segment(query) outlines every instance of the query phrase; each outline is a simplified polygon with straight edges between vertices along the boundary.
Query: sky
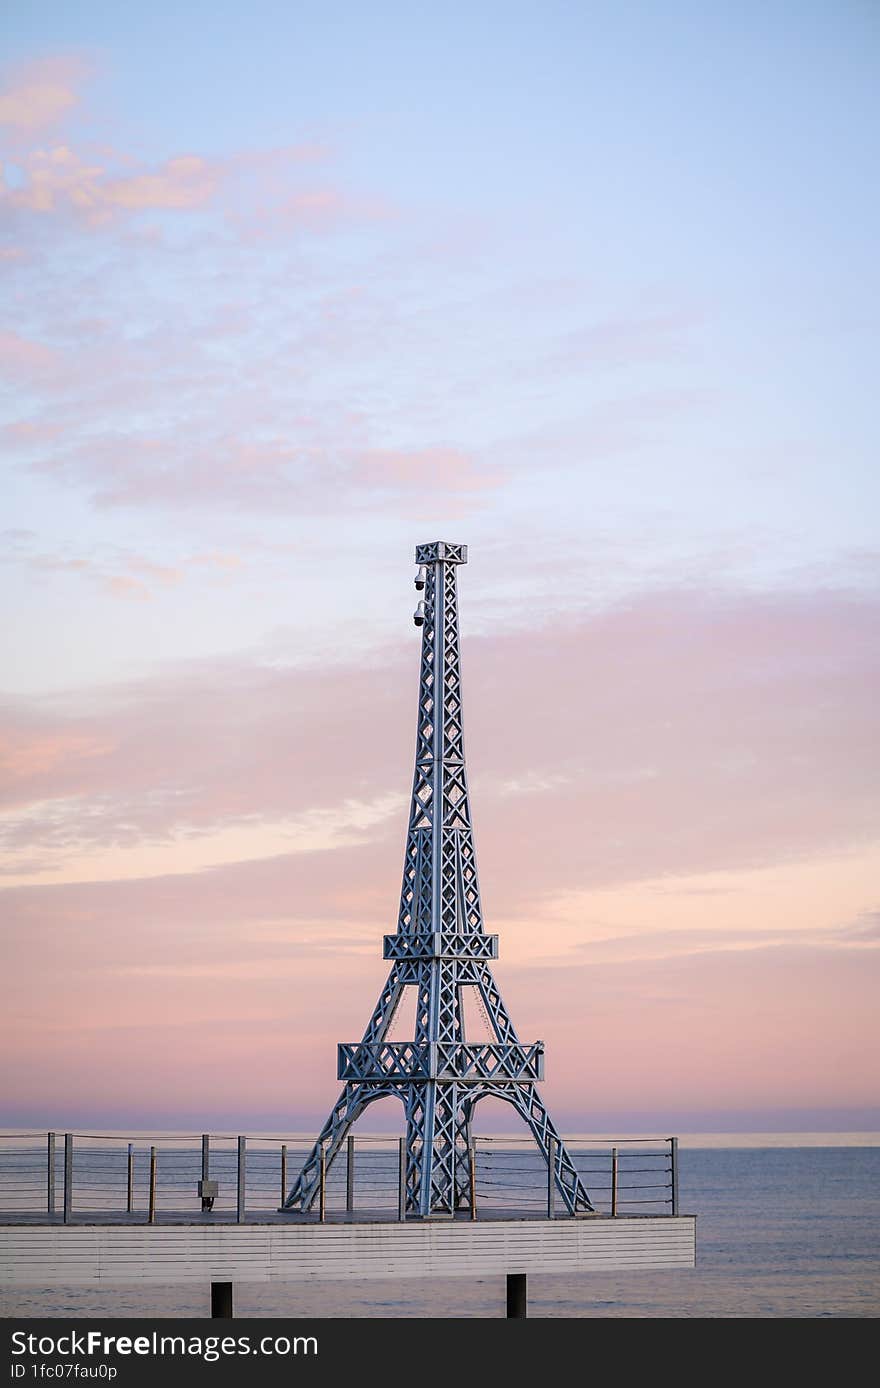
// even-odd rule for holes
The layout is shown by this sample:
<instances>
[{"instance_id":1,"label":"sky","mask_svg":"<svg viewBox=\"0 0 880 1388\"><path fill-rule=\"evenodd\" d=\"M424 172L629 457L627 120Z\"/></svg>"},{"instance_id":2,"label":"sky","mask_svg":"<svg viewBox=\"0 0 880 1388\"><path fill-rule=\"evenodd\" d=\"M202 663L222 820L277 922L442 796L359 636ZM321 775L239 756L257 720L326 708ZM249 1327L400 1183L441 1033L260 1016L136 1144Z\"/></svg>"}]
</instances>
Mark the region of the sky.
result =
<instances>
[{"instance_id":1,"label":"sky","mask_svg":"<svg viewBox=\"0 0 880 1388\"><path fill-rule=\"evenodd\" d=\"M878 614L878 8L867 0L756 3L342 3L11 3L6 7L0 90L0 401L3 654L0 732L3 1124L310 1130L336 1101L336 1043L360 1038L386 975L380 936L395 929L415 734L419 636L412 625L414 544L440 538L468 544L469 564L459 572L468 763L486 926L501 938L495 975L521 1036L546 1042L545 1100L564 1132L878 1129ZM363 1125L400 1127L400 1114L382 1104Z\"/></svg>"}]
</instances>

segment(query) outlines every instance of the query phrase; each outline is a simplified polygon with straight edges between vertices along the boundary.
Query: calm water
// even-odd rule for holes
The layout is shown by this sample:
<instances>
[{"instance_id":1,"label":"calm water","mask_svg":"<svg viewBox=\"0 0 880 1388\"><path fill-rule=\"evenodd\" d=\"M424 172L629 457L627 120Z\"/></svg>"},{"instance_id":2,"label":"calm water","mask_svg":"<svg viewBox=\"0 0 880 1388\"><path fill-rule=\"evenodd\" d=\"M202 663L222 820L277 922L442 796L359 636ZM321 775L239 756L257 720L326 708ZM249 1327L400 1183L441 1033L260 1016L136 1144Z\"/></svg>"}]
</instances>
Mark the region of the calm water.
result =
<instances>
[{"instance_id":1,"label":"calm water","mask_svg":"<svg viewBox=\"0 0 880 1388\"><path fill-rule=\"evenodd\" d=\"M877 1317L880 1304L880 1147L682 1150L680 1156L681 1210L697 1215L697 1270L555 1277L534 1275L529 1278L529 1314L538 1317ZM235 1284L236 1316L447 1317L504 1315L503 1277L456 1280L356 1282L326 1284ZM207 1316L208 1286L142 1287L107 1290L20 1291L0 1299L0 1312L6 1316Z\"/></svg>"}]
</instances>

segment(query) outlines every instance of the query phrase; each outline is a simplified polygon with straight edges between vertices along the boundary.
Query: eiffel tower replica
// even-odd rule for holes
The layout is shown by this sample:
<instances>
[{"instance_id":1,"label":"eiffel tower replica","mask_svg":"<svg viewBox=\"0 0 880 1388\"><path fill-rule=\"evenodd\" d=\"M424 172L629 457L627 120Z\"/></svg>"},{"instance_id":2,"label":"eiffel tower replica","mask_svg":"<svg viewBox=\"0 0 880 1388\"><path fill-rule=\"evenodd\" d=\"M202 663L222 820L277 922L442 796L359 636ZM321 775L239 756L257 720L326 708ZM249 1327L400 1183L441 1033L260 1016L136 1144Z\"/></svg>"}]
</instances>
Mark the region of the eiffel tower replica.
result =
<instances>
[{"instance_id":1,"label":"eiffel tower replica","mask_svg":"<svg viewBox=\"0 0 880 1388\"><path fill-rule=\"evenodd\" d=\"M508 1101L524 1119L546 1161L555 1163L555 1184L570 1215L595 1213L589 1197L538 1092L536 1083L543 1078L543 1042L521 1043L492 974L498 937L484 932L464 754L460 652L456 584L457 567L467 562L467 546L440 541L416 546L416 589L423 593L413 618L422 631L415 768L397 933L384 937L384 958L392 962L388 978L360 1043L338 1045L338 1077L345 1085L281 1209L309 1211L319 1190L322 1153L327 1172L354 1122L377 1099L394 1095L403 1101L406 1121L405 1205L407 1218L449 1217L470 1205L469 1154L472 1114L478 1101L489 1096ZM492 1042L466 1040L464 989L475 989L495 1036ZM417 988L415 1035L411 1042L386 1039L406 987Z\"/></svg>"}]
</instances>

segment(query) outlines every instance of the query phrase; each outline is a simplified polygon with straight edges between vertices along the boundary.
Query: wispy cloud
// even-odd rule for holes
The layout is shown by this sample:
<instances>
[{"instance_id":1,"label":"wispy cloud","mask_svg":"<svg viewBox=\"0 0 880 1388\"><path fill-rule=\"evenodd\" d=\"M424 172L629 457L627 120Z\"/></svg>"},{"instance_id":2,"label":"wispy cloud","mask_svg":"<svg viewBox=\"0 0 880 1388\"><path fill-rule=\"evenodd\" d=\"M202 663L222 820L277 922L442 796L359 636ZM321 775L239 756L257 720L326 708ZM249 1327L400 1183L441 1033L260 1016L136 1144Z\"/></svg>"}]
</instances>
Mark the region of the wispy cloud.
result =
<instances>
[{"instance_id":1,"label":"wispy cloud","mask_svg":"<svg viewBox=\"0 0 880 1388\"><path fill-rule=\"evenodd\" d=\"M233 213L232 222L248 238L258 240L293 232L328 233L347 227L387 221L398 214L390 202L380 198L359 196L337 187L312 185L285 192L275 197L265 195Z\"/></svg>"},{"instance_id":2,"label":"wispy cloud","mask_svg":"<svg viewBox=\"0 0 880 1388\"><path fill-rule=\"evenodd\" d=\"M91 70L85 59L72 55L56 55L24 64L7 73L0 95L0 128L19 136L30 136L56 124L79 103L82 87Z\"/></svg>"},{"instance_id":3,"label":"wispy cloud","mask_svg":"<svg viewBox=\"0 0 880 1388\"><path fill-rule=\"evenodd\" d=\"M218 170L197 155L176 156L157 168L124 175L114 174L104 165L86 160L66 145L57 145L50 149L33 151L22 163L25 179L22 187L7 191L2 201L10 209L24 209L44 216L69 209L95 225L122 211L192 209L203 206L214 196L219 180Z\"/></svg>"},{"instance_id":4,"label":"wispy cloud","mask_svg":"<svg viewBox=\"0 0 880 1388\"><path fill-rule=\"evenodd\" d=\"M219 584L228 583L241 569L243 561L240 555L216 550L182 554L172 562L163 562L119 545L107 543L90 546L87 551L74 542L53 551L43 546L34 531L0 531L0 562L9 568L22 567L36 583L59 576L75 576L106 594L125 600L149 601L157 592L178 586L194 578Z\"/></svg>"},{"instance_id":5,"label":"wispy cloud","mask_svg":"<svg viewBox=\"0 0 880 1388\"><path fill-rule=\"evenodd\" d=\"M683 594L650 596L603 614L573 616L544 628L492 632L466 642L467 717L484 871L503 883L510 843L530 843L532 851L521 858L511 902L528 911L530 902L610 882L769 863L867 841L876 831L876 666L871 637L878 618L874 601L833 594L768 598ZM18 773L6 784L4 829L9 847L28 857L110 843L159 842L256 821L269 827L287 819L401 793L410 752L410 666L402 650L378 652L358 665L269 668L246 661L196 663L148 681L96 695L94 711L80 698L75 716L51 700L26 710L9 703L2 731L18 751ZM42 748L59 749L47 764Z\"/></svg>"},{"instance_id":6,"label":"wispy cloud","mask_svg":"<svg viewBox=\"0 0 880 1388\"><path fill-rule=\"evenodd\" d=\"M322 234L346 225L388 217L392 211L386 201L352 193L336 185L325 175L316 182L310 170L327 162L330 152L326 143L312 139L264 150L241 151L210 159L194 151L180 151L153 165L107 143L86 143L69 133L70 121L81 101L91 67L83 59L64 55L46 58L8 73L0 92L0 138L5 137L12 158L5 179L0 179L0 214L14 224L29 214L42 220L66 216L83 226L99 230L144 212L194 212L222 199L222 211L228 227L243 235L266 237L296 230Z\"/></svg>"},{"instance_id":7,"label":"wispy cloud","mask_svg":"<svg viewBox=\"0 0 880 1388\"><path fill-rule=\"evenodd\" d=\"M708 926L676 930L650 929L634 934L623 934L577 942L573 949L586 963L658 960L684 956L710 954L720 955L729 952L824 948L850 944L856 947L880 943L880 930L858 934L832 927L821 930L812 925L808 927L776 921L772 923L736 929L723 926ZM559 960L560 966L571 964L572 951L567 951Z\"/></svg>"},{"instance_id":8,"label":"wispy cloud","mask_svg":"<svg viewBox=\"0 0 880 1388\"><path fill-rule=\"evenodd\" d=\"M100 1085L108 1113L136 1086L142 1111L151 1111L170 1092L202 1114L235 1092L240 1115L264 1101L276 1112L292 1104L299 1114L326 1106L335 1095L335 1042L357 1036L388 968L379 957L380 919L365 923L355 894L345 914L304 918L297 878L285 863L273 880L274 913L265 913L272 864L253 864L244 883L225 870L180 897L180 883L168 880L8 892L8 996L3 1009L4 1046L12 1061L6 1103L40 1097L44 1106L86 1099L88 1086ZM639 1104L667 1114L686 1101L692 1110L816 1105L828 1091L842 1104L870 1104L874 1099L871 1038L875 1036L879 954L796 935L787 941L734 949L727 934L690 950L568 959L554 966L511 960L506 932L495 973L523 1037L544 1039L548 1053L545 1098L566 1125L590 1126L597 1114ZM290 1054L305 1047L312 1060L289 1090ZM371 849L361 849L353 879L369 882ZM326 903L337 889L336 871L323 874ZM532 933L547 929L535 917Z\"/></svg>"},{"instance_id":9,"label":"wispy cloud","mask_svg":"<svg viewBox=\"0 0 880 1388\"><path fill-rule=\"evenodd\" d=\"M857 942L872 943L880 943L880 910L865 911L857 920L845 927L841 932L844 938Z\"/></svg>"},{"instance_id":10,"label":"wispy cloud","mask_svg":"<svg viewBox=\"0 0 880 1388\"><path fill-rule=\"evenodd\" d=\"M398 505L427 518L440 507L459 513L477 508L510 477L508 468L484 464L464 451L440 445L413 450L401 449L361 450L343 443L336 450L313 444L306 436L301 445L286 439L251 441L224 439L211 447L199 442L184 443L177 439L104 437L56 452L33 465L39 471L90 490L96 505L105 508L132 508L184 510L194 507L224 510L285 511L312 515L343 510L377 510Z\"/></svg>"},{"instance_id":11,"label":"wispy cloud","mask_svg":"<svg viewBox=\"0 0 880 1388\"><path fill-rule=\"evenodd\" d=\"M40 378L57 367L59 359L57 353L46 344L29 339L14 331L1 331L0 336L0 372L13 378L25 377L27 379Z\"/></svg>"},{"instance_id":12,"label":"wispy cloud","mask_svg":"<svg viewBox=\"0 0 880 1388\"><path fill-rule=\"evenodd\" d=\"M614 317L597 317L587 325L564 331L538 355L531 368L534 372L543 374L616 368L636 363L673 362L690 357L690 343L701 317L694 311L680 312L633 313Z\"/></svg>"},{"instance_id":13,"label":"wispy cloud","mask_svg":"<svg viewBox=\"0 0 880 1388\"><path fill-rule=\"evenodd\" d=\"M18 179L0 192L0 209L9 214L29 212L43 218L67 212L93 228L100 228L121 217L147 211L194 211L205 207L223 194L231 223L242 218L236 208L246 196L254 210L248 215L268 231L270 226L295 224L316 230L331 228L360 214L358 206L338 191L311 191L304 189L288 195L279 209L270 201L272 180L267 178L267 160L258 154L252 160L243 154L213 161L194 153L177 154L154 166L141 165L128 156L107 150L81 151L63 143L28 151L17 160ZM315 157L310 146L275 152L273 161L291 173L303 165L309 166Z\"/></svg>"}]
</instances>

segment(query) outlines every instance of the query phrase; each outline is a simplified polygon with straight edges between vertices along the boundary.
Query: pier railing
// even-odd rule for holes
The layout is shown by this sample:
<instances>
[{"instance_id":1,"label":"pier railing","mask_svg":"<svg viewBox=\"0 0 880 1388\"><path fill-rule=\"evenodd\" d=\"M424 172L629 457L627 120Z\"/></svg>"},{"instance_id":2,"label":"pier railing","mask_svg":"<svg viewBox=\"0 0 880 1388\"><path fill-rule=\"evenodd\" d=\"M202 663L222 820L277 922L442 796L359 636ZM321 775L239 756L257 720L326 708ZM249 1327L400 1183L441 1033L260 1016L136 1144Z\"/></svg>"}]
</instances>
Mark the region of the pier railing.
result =
<instances>
[{"instance_id":1,"label":"pier railing","mask_svg":"<svg viewBox=\"0 0 880 1388\"><path fill-rule=\"evenodd\" d=\"M154 1222L161 1218L217 1217L242 1221L279 1209L311 1147L308 1139L242 1135L139 1135L25 1132L0 1136L0 1217L58 1222L90 1218ZM676 1138L566 1138L566 1146L598 1213L609 1216L678 1215L678 1146ZM564 1207L549 1173L554 1164L527 1138L483 1135L461 1150L462 1210L472 1218L562 1216ZM403 1142L390 1136L351 1135L331 1163L322 1163L322 1180L313 1211L316 1217L358 1217L358 1212L403 1219Z\"/></svg>"}]
</instances>

